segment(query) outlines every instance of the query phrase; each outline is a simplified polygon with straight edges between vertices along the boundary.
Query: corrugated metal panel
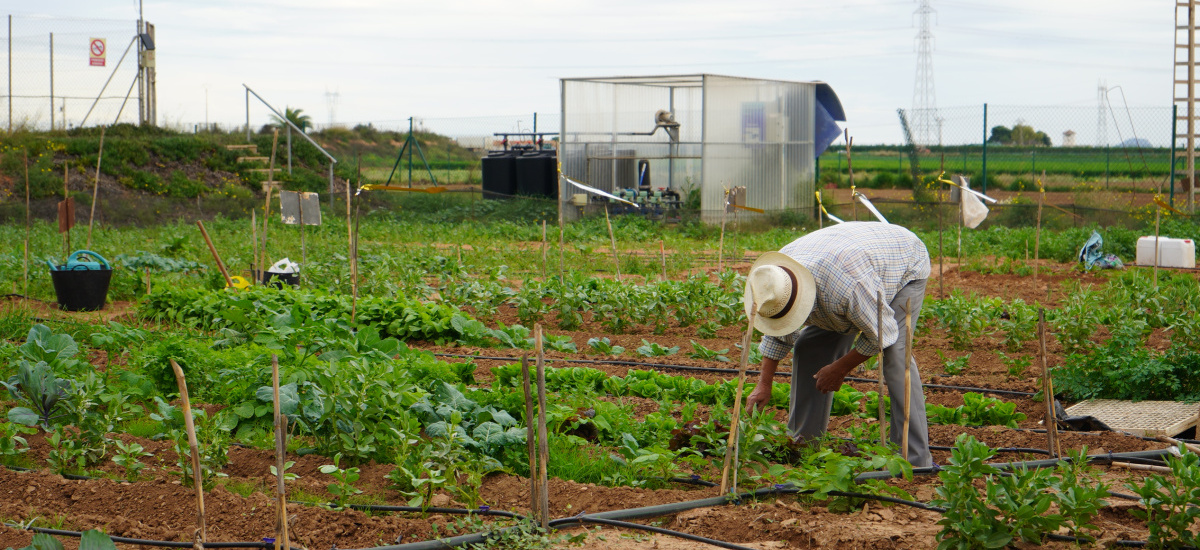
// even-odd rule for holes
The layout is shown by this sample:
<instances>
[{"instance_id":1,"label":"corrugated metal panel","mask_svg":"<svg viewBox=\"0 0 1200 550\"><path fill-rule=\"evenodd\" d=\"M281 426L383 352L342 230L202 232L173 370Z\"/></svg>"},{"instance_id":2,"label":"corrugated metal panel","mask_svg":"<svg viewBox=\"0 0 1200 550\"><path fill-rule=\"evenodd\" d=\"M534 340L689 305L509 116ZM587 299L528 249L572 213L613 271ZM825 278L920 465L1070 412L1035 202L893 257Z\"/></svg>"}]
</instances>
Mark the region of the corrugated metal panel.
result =
<instances>
[{"instance_id":1,"label":"corrugated metal panel","mask_svg":"<svg viewBox=\"0 0 1200 550\"><path fill-rule=\"evenodd\" d=\"M813 201L815 84L701 75L563 80L562 146L564 175L607 191L637 186L637 161L648 160L652 188L668 187L681 191L692 189L702 193L701 207L704 219L719 219L726 187L747 186L748 206L773 211L811 208ZM671 111L679 125L679 142L673 141L664 129L655 129L655 113L661 109ZM561 196L566 202L574 191L566 190Z\"/></svg>"}]
</instances>

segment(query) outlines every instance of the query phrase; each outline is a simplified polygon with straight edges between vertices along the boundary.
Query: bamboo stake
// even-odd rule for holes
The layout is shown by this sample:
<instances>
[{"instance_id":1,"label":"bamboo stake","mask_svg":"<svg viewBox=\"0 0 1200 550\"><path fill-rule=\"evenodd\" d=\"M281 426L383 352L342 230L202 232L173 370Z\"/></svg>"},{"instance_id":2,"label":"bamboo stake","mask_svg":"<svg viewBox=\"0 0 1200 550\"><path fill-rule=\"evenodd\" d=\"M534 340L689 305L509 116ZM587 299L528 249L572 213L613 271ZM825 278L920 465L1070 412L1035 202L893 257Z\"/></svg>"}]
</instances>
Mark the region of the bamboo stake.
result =
<instances>
[{"instance_id":1,"label":"bamboo stake","mask_svg":"<svg viewBox=\"0 0 1200 550\"><path fill-rule=\"evenodd\" d=\"M665 250L665 245L663 239L660 239L660 251L662 267L662 278L665 282L668 278L667 273L666 257Z\"/></svg>"},{"instance_id":2,"label":"bamboo stake","mask_svg":"<svg viewBox=\"0 0 1200 550\"><path fill-rule=\"evenodd\" d=\"M521 369L526 411L527 435L527 451L529 459L529 475L531 502L530 503L531 517L537 520L540 508L540 487L538 475L538 454L536 420L531 387L530 373L528 361L528 354L522 354Z\"/></svg>"},{"instance_id":3,"label":"bamboo stake","mask_svg":"<svg viewBox=\"0 0 1200 550\"><path fill-rule=\"evenodd\" d=\"M355 200L354 217L354 227L352 240L351 267L352 295L352 312L351 323L355 323L358 292L358 265L357 261L358 255L358 250L359 228L361 203Z\"/></svg>"},{"instance_id":4,"label":"bamboo stake","mask_svg":"<svg viewBox=\"0 0 1200 550\"><path fill-rule=\"evenodd\" d=\"M606 220L606 223L610 237L613 254L614 263L616 271L616 280L621 283L620 260L619 253L615 241L615 237L610 220L607 205L605 202L604 208Z\"/></svg>"},{"instance_id":5,"label":"bamboo stake","mask_svg":"<svg viewBox=\"0 0 1200 550\"><path fill-rule=\"evenodd\" d=\"M149 295L151 292L151 278L150 271L149 267L145 267L144 271L146 290L146 295Z\"/></svg>"},{"instance_id":6,"label":"bamboo stake","mask_svg":"<svg viewBox=\"0 0 1200 550\"><path fill-rule=\"evenodd\" d=\"M909 460L909 451L908 447L911 406L911 370L912 352L913 330L911 318L911 299L906 299L905 323L906 339L905 353L904 390L905 394L904 399L904 417L902 439L901 444L905 460Z\"/></svg>"},{"instance_id":7,"label":"bamboo stake","mask_svg":"<svg viewBox=\"0 0 1200 550\"><path fill-rule=\"evenodd\" d=\"M961 189L960 194L958 218L957 231L957 261L961 274L962 256L962 231L965 224L965 213L963 205L963 194L967 192L965 189Z\"/></svg>"},{"instance_id":8,"label":"bamboo stake","mask_svg":"<svg viewBox=\"0 0 1200 550\"><path fill-rule=\"evenodd\" d=\"M1043 212L1043 208L1045 197L1044 185L1042 181L1038 181L1039 191L1039 197L1035 236L1033 277L1036 282L1039 272L1040 242L1041 223Z\"/></svg>"},{"instance_id":9,"label":"bamboo stake","mask_svg":"<svg viewBox=\"0 0 1200 550\"><path fill-rule=\"evenodd\" d=\"M1156 206L1155 209L1156 216L1155 221L1155 248L1154 255L1153 278L1153 288L1157 291L1158 283L1158 267L1160 262L1159 253L1160 226L1161 208Z\"/></svg>"},{"instance_id":10,"label":"bamboo stake","mask_svg":"<svg viewBox=\"0 0 1200 550\"><path fill-rule=\"evenodd\" d=\"M71 218L67 220L68 228L63 234L63 243L64 257L69 256L70 240L70 226L74 224L73 212L68 212L71 216ZM64 197L64 201L69 201L70 197L69 193L68 182L69 167L68 163L64 162L64 180L63 184Z\"/></svg>"},{"instance_id":11,"label":"bamboo stake","mask_svg":"<svg viewBox=\"0 0 1200 550\"><path fill-rule=\"evenodd\" d=\"M547 277L547 254L548 250L547 229L547 225L546 220L542 220L542 241L541 245L542 261L542 280L545 281Z\"/></svg>"},{"instance_id":12,"label":"bamboo stake","mask_svg":"<svg viewBox=\"0 0 1200 550\"><path fill-rule=\"evenodd\" d=\"M207 541L204 499L203 483L198 444L184 373L174 359L169 359L176 379L182 403L182 409L191 455L191 463L193 471L193 481L196 493L197 509L197 528L195 532L196 540L194 546L195 550L203 550L203 543Z\"/></svg>"},{"instance_id":13,"label":"bamboo stake","mask_svg":"<svg viewBox=\"0 0 1200 550\"><path fill-rule=\"evenodd\" d=\"M725 192L725 198L722 205L721 227L719 240L718 253L718 273L723 272L723 245L725 233L727 213L728 209L729 193L727 189Z\"/></svg>"},{"instance_id":14,"label":"bamboo stake","mask_svg":"<svg viewBox=\"0 0 1200 550\"><path fill-rule=\"evenodd\" d=\"M538 400L538 453L539 457L538 472L540 487L539 495L541 500L539 504L540 514L540 521L543 531L548 531L549 527L548 480L547 468L548 458L548 449L546 409L545 360L544 355L543 332L539 323L535 328L537 396Z\"/></svg>"},{"instance_id":15,"label":"bamboo stake","mask_svg":"<svg viewBox=\"0 0 1200 550\"><path fill-rule=\"evenodd\" d=\"M1182 444L1185 448L1195 454L1200 455L1200 445L1182 442L1178 440L1164 435L1160 434L1155 436L1157 440L1171 444L1177 447Z\"/></svg>"},{"instance_id":16,"label":"bamboo stake","mask_svg":"<svg viewBox=\"0 0 1200 550\"><path fill-rule=\"evenodd\" d=\"M275 430L278 515L276 539L276 547L285 550L290 549L285 481L286 437L286 417L281 413L280 396L279 365L277 355L272 354L272 373L274 408L274 424Z\"/></svg>"},{"instance_id":17,"label":"bamboo stake","mask_svg":"<svg viewBox=\"0 0 1200 550\"><path fill-rule=\"evenodd\" d=\"M939 297L945 300L944 269L944 212L943 199L944 187L938 184L938 229L939 239L938 243L939 274Z\"/></svg>"},{"instance_id":18,"label":"bamboo stake","mask_svg":"<svg viewBox=\"0 0 1200 550\"><path fill-rule=\"evenodd\" d=\"M855 197L856 189L854 181L854 174L852 166L851 157L852 137L849 136L848 129L844 129L844 133L846 144L846 152L849 181L851 191L850 198L852 205L852 212L853 220L857 222L857 201L855 201Z\"/></svg>"},{"instance_id":19,"label":"bamboo stake","mask_svg":"<svg viewBox=\"0 0 1200 550\"><path fill-rule=\"evenodd\" d=\"M261 280L261 273L259 251L259 243L257 233L257 227L256 210L251 208L252 219L251 220L251 226L253 249L252 272L252 276L255 285L260 284Z\"/></svg>"},{"instance_id":20,"label":"bamboo stake","mask_svg":"<svg viewBox=\"0 0 1200 550\"><path fill-rule=\"evenodd\" d=\"M30 237L31 231L30 190L28 163L28 153L27 149L23 149L23 153L25 172L25 219L24 256L24 282L23 295L28 297L29 275Z\"/></svg>"},{"instance_id":21,"label":"bamboo stake","mask_svg":"<svg viewBox=\"0 0 1200 550\"><path fill-rule=\"evenodd\" d=\"M752 302L747 329L742 339L742 351L739 364L738 383L735 395L734 409L731 418L728 438L720 488L720 494L726 494L729 489L729 477L731 466L735 464L736 445L742 405L742 397L749 359L749 349L754 329L754 322L757 310L757 304Z\"/></svg>"},{"instance_id":22,"label":"bamboo stake","mask_svg":"<svg viewBox=\"0 0 1200 550\"><path fill-rule=\"evenodd\" d=\"M565 280L564 263L564 243L565 239L563 222L560 214L559 227L560 231L559 254L559 267L560 283Z\"/></svg>"},{"instance_id":23,"label":"bamboo stake","mask_svg":"<svg viewBox=\"0 0 1200 550\"><path fill-rule=\"evenodd\" d=\"M92 244L92 233L95 209L98 193L98 187L102 155L106 128L102 126L97 162L96 173L93 190L92 202L90 208L88 231L85 250L91 250Z\"/></svg>"},{"instance_id":24,"label":"bamboo stake","mask_svg":"<svg viewBox=\"0 0 1200 550\"><path fill-rule=\"evenodd\" d=\"M197 224L201 232L203 237L207 244L220 272L224 278L228 286L232 287L233 285L231 278L205 228L202 221L197 220Z\"/></svg>"},{"instance_id":25,"label":"bamboo stake","mask_svg":"<svg viewBox=\"0 0 1200 550\"><path fill-rule=\"evenodd\" d=\"M877 291L877 312L878 322L877 333L879 341L878 372L878 414L881 445L886 445L887 431L884 424L885 420L885 413L884 400L885 390L884 367L883 324L883 296L882 291Z\"/></svg>"},{"instance_id":26,"label":"bamboo stake","mask_svg":"<svg viewBox=\"0 0 1200 550\"><path fill-rule=\"evenodd\" d=\"M1165 473L1169 474L1172 473L1171 468L1163 466L1138 464L1116 461L1111 462L1112 466L1126 469L1148 471L1159 473Z\"/></svg>"},{"instance_id":27,"label":"bamboo stake","mask_svg":"<svg viewBox=\"0 0 1200 550\"><path fill-rule=\"evenodd\" d=\"M1048 450L1053 458L1060 456L1057 432L1056 418L1053 404L1054 400L1047 358L1045 314L1043 309L1039 309L1038 327L1039 353L1039 359L1041 363L1042 371L1044 401L1046 409L1045 420L1048 444Z\"/></svg>"}]
</instances>

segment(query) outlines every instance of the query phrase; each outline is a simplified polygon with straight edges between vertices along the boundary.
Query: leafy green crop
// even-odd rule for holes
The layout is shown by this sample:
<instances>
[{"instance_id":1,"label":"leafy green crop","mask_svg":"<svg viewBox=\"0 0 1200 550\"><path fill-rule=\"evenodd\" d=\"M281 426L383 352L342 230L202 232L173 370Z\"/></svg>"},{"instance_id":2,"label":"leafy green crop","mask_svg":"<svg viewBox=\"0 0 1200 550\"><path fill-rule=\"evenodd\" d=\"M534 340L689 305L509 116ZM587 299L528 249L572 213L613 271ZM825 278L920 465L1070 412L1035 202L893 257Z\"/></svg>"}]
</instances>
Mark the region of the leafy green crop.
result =
<instances>
[{"instance_id":1,"label":"leafy green crop","mask_svg":"<svg viewBox=\"0 0 1200 550\"><path fill-rule=\"evenodd\" d=\"M968 392L963 395L964 405L954 408L950 408L935 404L927 404L926 411L929 422L937 424L950 424L976 426L1001 425L1016 428L1020 422L1026 419L1026 415L1016 411L1016 404L985 396L972 392Z\"/></svg>"}]
</instances>

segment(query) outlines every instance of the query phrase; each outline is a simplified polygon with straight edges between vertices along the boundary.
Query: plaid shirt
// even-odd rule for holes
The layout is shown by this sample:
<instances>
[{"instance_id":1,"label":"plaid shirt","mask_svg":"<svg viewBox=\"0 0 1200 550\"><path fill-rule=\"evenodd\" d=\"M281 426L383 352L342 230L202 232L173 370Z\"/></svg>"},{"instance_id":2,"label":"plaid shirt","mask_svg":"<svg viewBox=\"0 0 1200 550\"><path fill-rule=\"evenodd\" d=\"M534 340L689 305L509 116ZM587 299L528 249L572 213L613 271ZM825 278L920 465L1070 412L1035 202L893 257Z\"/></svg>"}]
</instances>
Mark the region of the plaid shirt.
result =
<instances>
[{"instance_id":1,"label":"plaid shirt","mask_svg":"<svg viewBox=\"0 0 1200 550\"><path fill-rule=\"evenodd\" d=\"M879 353L877 291L883 291L883 343L886 348L896 342L900 332L890 303L902 287L915 280L926 279L930 274L930 259L924 243L915 235L903 227L876 222L847 222L812 232L783 247L780 252L793 258L812 272L817 290L813 310L804 324L843 334L861 333L853 348L867 357ZM791 352L798 335L798 331L782 337L764 336L759 349L765 358L781 360Z\"/></svg>"}]
</instances>

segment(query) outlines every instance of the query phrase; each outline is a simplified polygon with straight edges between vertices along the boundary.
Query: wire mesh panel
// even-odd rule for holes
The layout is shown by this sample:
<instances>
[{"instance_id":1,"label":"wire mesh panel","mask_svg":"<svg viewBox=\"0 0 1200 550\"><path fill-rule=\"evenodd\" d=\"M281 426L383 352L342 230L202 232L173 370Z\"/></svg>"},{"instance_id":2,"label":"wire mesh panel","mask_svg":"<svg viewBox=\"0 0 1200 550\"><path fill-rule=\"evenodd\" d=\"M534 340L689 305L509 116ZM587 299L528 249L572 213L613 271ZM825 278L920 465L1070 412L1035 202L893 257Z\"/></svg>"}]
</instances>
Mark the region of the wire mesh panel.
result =
<instances>
[{"instance_id":1,"label":"wire mesh panel","mask_svg":"<svg viewBox=\"0 0 1200 550\"><path fill-rule=\"evenodd\" d=\"M813 84L744 79L708 75L705 81L705 138L703 195L701 207L706 217L719 216L724 204L725 189L740 186L747 187L747 206L768 211L791 210L810 207L813 201L813 117L815 94Z\"/></svg>"},{"instance_id":2,"label":"wire mesh panel","mask_svg":"<svg viewBox=\"0 0 1200 550\"><path fill-rule=\"evenodd\" d=\"M0 113L6 131L25 129L44 130L75 127L81 125L107 125L119 122L137 123L138 117L138 92L135 88L138 65L136 44L137 22L132 20L105 20L20 16L8 16L1 22L7 37L3 44L6 69L3 74L6 82L0 89Z\"/></svg>"}]
</instances>

